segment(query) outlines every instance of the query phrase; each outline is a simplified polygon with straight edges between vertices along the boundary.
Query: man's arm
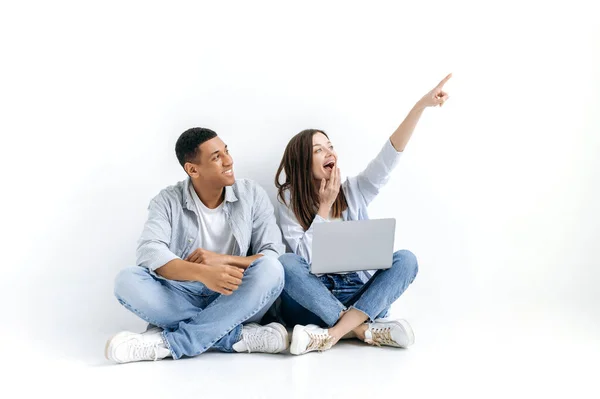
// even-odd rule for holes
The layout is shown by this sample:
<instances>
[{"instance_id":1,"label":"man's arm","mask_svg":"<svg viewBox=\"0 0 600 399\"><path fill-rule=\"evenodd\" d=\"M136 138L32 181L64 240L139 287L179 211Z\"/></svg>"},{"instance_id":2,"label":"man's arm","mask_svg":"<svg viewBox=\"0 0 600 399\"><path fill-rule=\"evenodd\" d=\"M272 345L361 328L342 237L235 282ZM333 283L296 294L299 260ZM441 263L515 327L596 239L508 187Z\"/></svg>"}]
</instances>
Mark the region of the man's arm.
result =
<instances>
[{"instance_id":1,"label":"man's arm","mask_svg":"<svg viewBox=\"0 0 600 399\"><path fill-rule=\"evenodd\" d=\"M248 268L253 261L263 256L262 254L258 254L246 257L230 255L220 254L200 248L199 248L194 251L185 259L188 263L208 265L208 266L217 265L229 265L244 269Z\"/></svg>"},{"instance_id":2,"label":"man's arm","mask_svg":"<svg viewBox=\"0 0 600 399\"><path fill-rule=\"evenodd\" d=\"M247 256L239 256L220 254L200 248L196 249L185 259L186 261L210 266L215 265L227 265L243 269L247 268L257 259L263 256L270 256L277 257L285 252L285 247L283 244L280 230L276 223L273 207L266 193L263 188L257 185L255 187L256 191L252 211L252 224L251 251L255 255Z\"/></svg>"},{"instance_id":3,"label":"man's arm","mask_svg":"<svg viewBox=\"0 0 600 399\"><path fill-rule=\"evenodd\" d=\"M251 263L265 255L259 254L255 254L257 255L248 256L246 257L229 255L227 263L230 265L246 269L250 266Z\"/></svg>"},{"instance_id":4,"label":"man's arm","mask_svg":"<svg viewBox=\"0 0 600 399\"><path fill-rule=\"evenodd\" d=\"M270 256L276 258L285 253L285 247L283 243L281 231L276 222L273 206L265 190L259 185L255 183L255 194L252 215L252 223L251 250L253 254L258 255Z\"/></svg>"},{"instance_id":5,"label":"man's arm","mask_svg":"<svg viewBox=\"0 0 600 399\"><path fill-rule=\"evenodd\" d=\"M172 231L171 218L171 209L167 202L160 194L150 202L148 209L148 217L139 240L136 253L137 265L148 268L149 270L153 271L162 266L175 259L182 260L169 249Z\"/></svg>"},{"instance_id":6,"label":"man's arm","mask_svg":"<svg viewBox=\"0 0 600 399\"><path fill-rule=\"evenodd\" d=\"M204 284L208 289L225 295L229 295L238 288L241 283L243 272L241 268L224 264L218 264L210 267L205 264L191 262L183 260L170 251L169 247L172 227L171 222L169 204L159 196L151 201L149 208L149 215L137 247L137 264L148 269L169 280L188 281L198 281Z\"/></svg>"},{"instance_id":7,"label":"man's arm","mask_svg":"<svg viewBox=\"0 0 600 399\"><path fill-rule=\"evenodd\" d=\"M156 273L165 278L170 280L191 281L198 281L202 283L211 290L226 295L231 295L233 291L237 290L239 286L242 282L243 272L241 268L226 264L210 265L190 262L179 259L176 259L156 269Z\"/></svg>"},{"instance_id":8,"label":"man's arm","mask_svg":"<svg viewBox=\"0 0 600 399\"><path fill-rule=\"evenodd\" d=\"M160 267L155 270L156 273L165 278L170 280L185 281L202 281L205 274L206 265L199 263L190 262L180 259L175 259Z\"/></svg>"}]
</instances>

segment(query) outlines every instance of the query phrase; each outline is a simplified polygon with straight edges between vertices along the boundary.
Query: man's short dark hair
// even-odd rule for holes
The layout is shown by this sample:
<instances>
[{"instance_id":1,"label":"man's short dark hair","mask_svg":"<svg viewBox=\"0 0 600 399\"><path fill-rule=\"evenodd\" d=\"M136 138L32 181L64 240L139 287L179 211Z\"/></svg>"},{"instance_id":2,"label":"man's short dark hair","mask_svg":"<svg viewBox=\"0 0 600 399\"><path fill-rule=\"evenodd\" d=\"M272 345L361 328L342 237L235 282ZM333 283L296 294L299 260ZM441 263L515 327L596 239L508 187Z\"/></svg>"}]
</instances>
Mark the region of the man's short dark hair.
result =
<instances>
[{"instance_id":1,"label":"man's short dark hair","mask_svg":"<svg viewBox=\"0 0 600 399\"><path fill-rule=\"evenodd\" d=\"M183 167L186 162L193 162L199 154L199 147L202 143L218 136L215 132L206 128L195 127L187 130L181 134L176 143L175 150L178 160L182 167Z\"/></svg>"}]
</instances>

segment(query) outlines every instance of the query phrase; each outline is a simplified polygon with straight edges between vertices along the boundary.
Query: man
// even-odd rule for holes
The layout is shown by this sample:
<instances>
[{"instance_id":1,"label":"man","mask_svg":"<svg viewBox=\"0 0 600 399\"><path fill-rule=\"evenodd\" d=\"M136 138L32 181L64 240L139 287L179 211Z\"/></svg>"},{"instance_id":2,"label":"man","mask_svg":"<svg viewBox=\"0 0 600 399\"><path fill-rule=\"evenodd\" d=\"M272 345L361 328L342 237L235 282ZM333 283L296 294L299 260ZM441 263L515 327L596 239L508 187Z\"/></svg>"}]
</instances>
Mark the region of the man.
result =
<instances>
[{"instance_id":1,"label":"man","mask_svg":"<svg viewBox=\"0 0 600 399\"><path fill-rule=\"evenodd\" d=\"M115 294L120 303L153 326L143 333L120 332L107 342L105 352L106 358L121 363L198 355L212 348L225 352L252 352L279 353L288 348L288 333L281 324L273 323L263 326L257 324L280 294L284 286L283 268L277 257L285 252L279 228L276 224L272 205L263 189L252 181L244 179L236 180L233 171L233 160L224 142L211 129L193 128L182 133L176 144L176 156L188 175L187 179L163 190L149 203L149 215L137 247L137 266L120 271L115 282Z\"/></svg>"}]
</instances>

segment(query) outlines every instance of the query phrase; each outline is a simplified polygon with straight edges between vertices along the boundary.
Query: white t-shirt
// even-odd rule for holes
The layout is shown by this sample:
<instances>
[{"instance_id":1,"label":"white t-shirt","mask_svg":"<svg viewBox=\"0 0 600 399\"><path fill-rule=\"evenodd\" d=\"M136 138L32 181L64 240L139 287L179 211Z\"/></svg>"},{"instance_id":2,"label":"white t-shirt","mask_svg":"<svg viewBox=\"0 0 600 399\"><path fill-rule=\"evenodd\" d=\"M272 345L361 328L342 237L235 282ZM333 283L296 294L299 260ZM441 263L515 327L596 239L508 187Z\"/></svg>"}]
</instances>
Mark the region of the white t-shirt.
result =
<instances>
[{"instance_id":1,"label":"white t-shirt","mask_svg":"<svg viewBox=\"0 0 600 399\"><path fill-rule=\"evenodd\" d=\"M195 203L198 212L199 224L199 238L198 247L217 253L227 255L232 255L235 243L235 240L224 211L225 200L216 209L211 209L205 206L200 199L190 183L190 192Z\"/></svg>"}]
</instances>

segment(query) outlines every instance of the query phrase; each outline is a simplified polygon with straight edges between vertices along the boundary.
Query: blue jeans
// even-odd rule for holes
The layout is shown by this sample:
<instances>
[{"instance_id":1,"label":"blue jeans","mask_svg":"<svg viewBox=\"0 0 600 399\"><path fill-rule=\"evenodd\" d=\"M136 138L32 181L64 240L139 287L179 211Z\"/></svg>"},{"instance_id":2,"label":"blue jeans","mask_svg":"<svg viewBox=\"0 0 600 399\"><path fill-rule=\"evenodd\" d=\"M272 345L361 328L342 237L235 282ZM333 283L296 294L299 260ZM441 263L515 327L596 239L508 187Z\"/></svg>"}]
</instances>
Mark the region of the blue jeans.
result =
<instances>
[{"instance_id":1,"label":"blue jeans","mask_svg":"<svg viewBox=\"0 0 600 399\"><path fill-rule=\"evenodd\" d=\"M118 275L115 282L115 295L120 303L144 320L163 329L163 337L175 360L184 356L194 356L202 353L211 348L226 352L233 352L232 346L241 339L242 323L259 322L282 291L284 283L284 274L281 263L272 257L261 257L253 262L245 272L240 286L232 295L226 296L210 290L199 282L182 282L165 279L151 272L146 268L136 266L124 269Z\"/></svg>"},{"instance_id":2,"label":"blue jeans","mask_svg":"<svg viewBox=\"0 0 600 399\"><path fill-rule=\"evenodd\" d=\"M414 280L418 271L418 264L415 255L405 249L394 253L392 267L384 270L378 270L368 282L364 283L356 273L342 274L328 274L318 277L310 273L308 264L304 258L290 253L282 255L279 259L283 266L285 274L285 284L281 298L279 311L281 319L289 326L297 324L314 324L324 327L334 326L340 318L341 313L350 307L359 310L367 316L370 321L386 316L392 303L401 295Z\"/></svg>"}]
</instances>

